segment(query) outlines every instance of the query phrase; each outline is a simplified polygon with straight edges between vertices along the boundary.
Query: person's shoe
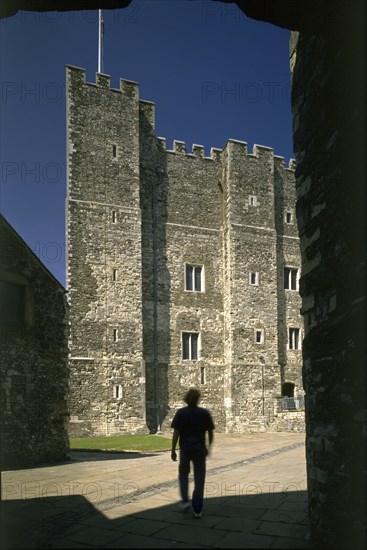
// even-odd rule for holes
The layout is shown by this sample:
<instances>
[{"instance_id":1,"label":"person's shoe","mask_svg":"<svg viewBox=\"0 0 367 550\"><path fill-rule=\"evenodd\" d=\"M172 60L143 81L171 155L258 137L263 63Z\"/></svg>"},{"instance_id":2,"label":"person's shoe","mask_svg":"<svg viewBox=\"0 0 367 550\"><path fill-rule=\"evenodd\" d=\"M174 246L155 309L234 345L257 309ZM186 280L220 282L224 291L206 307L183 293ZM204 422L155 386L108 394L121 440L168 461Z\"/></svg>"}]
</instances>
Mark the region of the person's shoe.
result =
<instances>
[{"instance_id":1,"label":"person's shoe","mask_svg":"<svg viewBox=\"0 0 367 550\"><path fill-rule=\"evenodd\" d=\"M199 512L198 513L193 510L192 509L193 516L198 519L202 517L202 512L203 511Z\"/></svg>"},{"instance_id":2,"label":"person's shoe","mask_svg":"<svg viewBox=\"0 0 367 550\"><path fill-rule=\"evenodd\" d=\"M181 502L178 506L179 509L183 511L185 511L189 508L191 507L191 503L188 501L186 502Z\"/></svg>"}]
</instances>

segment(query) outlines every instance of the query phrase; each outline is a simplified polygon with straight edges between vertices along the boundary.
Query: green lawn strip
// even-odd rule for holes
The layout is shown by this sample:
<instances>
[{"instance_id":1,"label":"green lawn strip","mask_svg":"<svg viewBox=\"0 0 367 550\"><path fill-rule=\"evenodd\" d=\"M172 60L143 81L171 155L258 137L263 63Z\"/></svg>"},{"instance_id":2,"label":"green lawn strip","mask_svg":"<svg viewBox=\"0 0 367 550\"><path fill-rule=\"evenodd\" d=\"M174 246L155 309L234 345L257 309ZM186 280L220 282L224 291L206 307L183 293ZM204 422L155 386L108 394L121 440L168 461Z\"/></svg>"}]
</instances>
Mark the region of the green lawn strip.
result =
<instances>
[{"instance_id":1,"label":"green lawn strip","mask_svg":"<svg viewBox=\"0 0 367 550\"><path fill-rule=\"evenodd\" d=\"M70 450L99 451L132 452L147 452L166 451L171 449L171 438L166 437L159 435L153 435L148 434L144 435L131 435L105 436L85 438L75 439L70 439Z\"/></svg>"}]
</instances>

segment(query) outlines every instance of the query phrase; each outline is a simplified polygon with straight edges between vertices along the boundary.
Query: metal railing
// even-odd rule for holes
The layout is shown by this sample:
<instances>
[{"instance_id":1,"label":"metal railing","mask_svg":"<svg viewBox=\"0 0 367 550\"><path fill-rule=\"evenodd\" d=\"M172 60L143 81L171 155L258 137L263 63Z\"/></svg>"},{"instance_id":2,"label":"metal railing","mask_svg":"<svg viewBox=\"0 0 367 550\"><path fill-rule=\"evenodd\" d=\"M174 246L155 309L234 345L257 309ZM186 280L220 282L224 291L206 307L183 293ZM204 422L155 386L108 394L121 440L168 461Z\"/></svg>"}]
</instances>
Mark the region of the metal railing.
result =
<instances>
[{"instance_id":1,"label":"metal railing","mask_svg":"<svg viewBox=\"0 0 367 550\"><path fill-rule=\"evenodd\" d=\"M278 411L291 410L303 410L304 408L304 397L302 396L299 396L295 397L284 397L278 398L277 403Z\"/></svg>"}]
</instances>

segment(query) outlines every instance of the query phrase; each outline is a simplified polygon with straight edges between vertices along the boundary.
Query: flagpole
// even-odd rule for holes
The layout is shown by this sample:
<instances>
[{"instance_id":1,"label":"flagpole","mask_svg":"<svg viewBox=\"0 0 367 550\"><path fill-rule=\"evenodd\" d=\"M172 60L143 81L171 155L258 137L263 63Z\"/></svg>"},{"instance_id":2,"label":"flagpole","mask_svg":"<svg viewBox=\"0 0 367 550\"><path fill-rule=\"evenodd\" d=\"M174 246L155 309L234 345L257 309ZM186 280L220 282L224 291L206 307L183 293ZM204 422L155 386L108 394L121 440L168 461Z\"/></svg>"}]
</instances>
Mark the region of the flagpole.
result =
<instances>
[{"instance_id":1,"label":"flagpole","mask_svg":"<svg viewBox=\"0 0 367 550\"><path fill-rule=\"evenodd\" d=\"M103 56L103 46L102 42L103 38L103 19L102 10L100 9L98 10L99 14L99 25L98 46L98 73L102 73L103 71L102 54Z\"/></svg>"}]
</instances>

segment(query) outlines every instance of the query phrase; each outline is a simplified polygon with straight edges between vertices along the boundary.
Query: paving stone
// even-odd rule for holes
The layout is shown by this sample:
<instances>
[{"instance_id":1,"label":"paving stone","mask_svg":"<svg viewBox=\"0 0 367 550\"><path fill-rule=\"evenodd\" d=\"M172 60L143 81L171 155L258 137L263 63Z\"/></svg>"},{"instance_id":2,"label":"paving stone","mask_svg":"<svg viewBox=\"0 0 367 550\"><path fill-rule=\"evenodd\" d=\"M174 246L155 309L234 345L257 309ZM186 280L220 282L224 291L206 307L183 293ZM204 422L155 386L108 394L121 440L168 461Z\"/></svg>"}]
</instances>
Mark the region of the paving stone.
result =
<instances>
[{"instance_id":1,"label":"paving stone","mask_svg":"<svg viewBox=\"0 0 367 550\"><path fill-rule=\"evenodd\" d=\"M172 513L165 521L168 523L186 525L192 526L193 522L197 522L197 519L193 517L192 513L189 509L189 511L185 512ZM200 526L211 527L215 526L222 519L218 516L209 515L204 512L202 518L200 518Z\"/></svg>"},{"instance_id":2,"label":"paving stone","mask_svg":"<svg viewBox=\"0 0 367 550\"><path fill-rule=\"evenodd\" d=\"M126 548L129 549L158 548L176 548L176 545L170 541L136 534L127 534L119 538L104 545L103 544L103 548L111 548L122 549Z\"/></svg>"},{"instance_id":3,"label":"paving stone","mask_svg":"<svg viewBox=\"0 0 367 550\"><path fill-rule=\"evenodd\" d=\"M61 538L63 539L56 539L50 542L50 544L49 548L60 549L82 549L86 549L90 548L90 545L86 544L78 543L69 539Z\"/></svg>"},{"instance_id":4,"label":"paving stone","mask_svg":"<svg viewBox=\"0 0 367 550\"><path fill-rule=\"evenodd\" d=\"M193 549L193 550L197 549L201 549L208 548L208 546L199 545L197 544L179 543L175 543L171 548L186 550Z\"/></svg>"},{"instance_id":5,"label":"paving stone","mask_svg":"<svg viewBox=\"0 0 367 550\"><path fill-rule=\"evenodd\" d=\"M123 528L125 532L131 533L135 533L148 536L148 535L152 535L163 529L167 524L163 522L140 518L136 518L131 521L123 524Z\"/></svg>"},{"instance_id":6,"label":"paving stone","mask_svg":"<svg viewBox=\"0 0 367 550\"><path fill-rule=\"evenodd\" d=\"M274 543L271 548L280 549L312 549L313 547L309 541L304 539L298 539L282 537L277 537Z\"/></svg>"},{"instance_id":7,"label":"paving stone","mask_svg":"<svg viewBox=\"0 0 367 550\"><path fill-rule=\"evenodd\" d=\"M289 523L296 524L302 524L306 517L306 515L304 512L300 512L287 510L267 510L259 519L262 521L269 521Z\"/></svg>"},{"instance_id":8,"label":"paving stone","mask_svg":"<svg viewBox=\"0 0 367 550\"><path fill-rule=\"evenodd\" d=\"M84 528L86 525L98 527L100 526L106 529L112 529L116 528L116 526L121 524L128 523L134 519L133 517L119 517L116 519L111 519L107 518L101 514L96 514L91 517L83 519L80 523L84 525Z\"/></svg>"},{"instance_id":9,"label":"paving stone","mask_svg":"<svg viewBox=\"0 0 367 550\"><path fill-rule=\"evenodd\" d=\"M171 515L175 509L172 505L168 507L163 505L159 507L155 508L148 506L145 510L137 511L133 514L137 517L141 517L149 519L159 520L163 520Z\"/></svg>"},{"instance_id":10,"label":"paving stone","mask_svg":"<svg viewBox=\"0 0 367 550\"><path fill-rule=\"evenodd\" d=\"M281 536L291 538L301 539L303 540L306 536L308 532L308 527L303 525L296 525L283 523L269 522L262 522L258 528L256 529L256 533L268 535Z\"/></svg>"},{"instance_id":11,"label":"paving stone","mask_svg":"<svg viewBox=\"0 0 367 550\"><path fill-rule=\"evenodd\" d=\"M239 498L237 497L223 497L220 502L224 506L228 505L233 507L247 509L245 508L250 508L265 509L263 508L277 509L284 500L274 495L260 495L244 495Z\"/></svg>"},{"instance_id":12,"label":"paving stone","mask_svg":"<svg viewBox=\"0 0 367 550\"><path fill-rule=\"evenodd\" d=\"M105 529L94 527L89 527L72 534L68 538L72 541L84 544L88 544L94 547L103 546L107 543L120 537L121 535L118 531Z\"/></svg>"},{"instance_id":13,"label":"paving stone","mask_svg":"<svg viewBox=\"0 0 367 550\"><path fill-rule=\"evenodd\" d=\"M252 519L244 519L236 517L231 518L226 518L221 521L215 525L215 529L219 529L231 531L241 531L251 533L256 530L256 529L260 524L260 522Z\"/></svg>"},{"instance_id":14,"label":"paving stone","mask_svg":"<svg viewBox=\"0 0 367 550\"><path fill-rule=\"evenodd\" d=\"M303 499L298 502L293 502L285 501L281 503L278 509L281 510L296 511L303 512L307 513L308 509L308 505Z\"/></svg>"},{"instance_id":15,"label":"paving stone","mask_svg":"<svg viewBox=\"0 0 367 550\"><path fill-rule=\"evenodd\" d=\"M220 540L218 544L214 545L214 548L242 548L240 549L249 548L271 548L274 541L274 537L254 534L238 533L229 533Z\"/></svg>"},{"instance_id":16,"label":"paving stone","mask_svg":"<svg viewBox=\"0 0 367 550\"><path fill-rule=\"evenodd\" d=\"M200 527L200 520L196 520L191 526L187 525L184 526L180 525L168 526L159 532L159 537L168 540L188 543L205 545L211 547L223 537L223 535L220 531L204 527Z\"/></svg>"},{"instance_id":17,"label":"paving stone","mask_svg":"<svg viewBox=\"0 0 367 550\"><path fill-rule=\"evenodd\" d=\"M209 503L207 507L207 515L217 515L221 517L235 517L239 515L239 508L228 505L224 506L219 504L217 505ZM266 512L267 508L256 508L244 507L242 513L240 510L241 517L248 519L256 519Z\"/></svg>"}]
</instances>

